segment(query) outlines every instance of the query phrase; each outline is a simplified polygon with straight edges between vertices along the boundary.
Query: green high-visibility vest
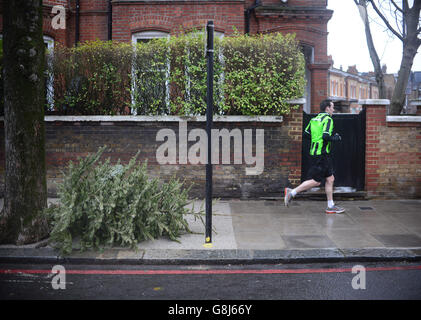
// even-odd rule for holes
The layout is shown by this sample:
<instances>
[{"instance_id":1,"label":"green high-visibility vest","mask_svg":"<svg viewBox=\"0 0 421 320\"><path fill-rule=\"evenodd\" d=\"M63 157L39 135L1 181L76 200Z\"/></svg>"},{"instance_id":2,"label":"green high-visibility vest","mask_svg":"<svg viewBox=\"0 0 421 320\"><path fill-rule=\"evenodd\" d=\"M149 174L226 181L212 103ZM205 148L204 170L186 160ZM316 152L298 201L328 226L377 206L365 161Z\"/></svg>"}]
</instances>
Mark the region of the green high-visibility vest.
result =
<instances>
[{"instance_id":1,"label":"green high-visibility vest","mask_svg":"<svg viewBox=\"0 0 421 320\"><path fill-rule=\"evenodd\" d=\"M311 119L305 130L306 133L311 134L311 138L310 155L316 155L329 154L331 150L331 142L323 140L323 134L326 133L332 136L333 126L333 121L331 117L330 117L328 113L319 113L317 116Z\"/></svg>"}]
</instances>

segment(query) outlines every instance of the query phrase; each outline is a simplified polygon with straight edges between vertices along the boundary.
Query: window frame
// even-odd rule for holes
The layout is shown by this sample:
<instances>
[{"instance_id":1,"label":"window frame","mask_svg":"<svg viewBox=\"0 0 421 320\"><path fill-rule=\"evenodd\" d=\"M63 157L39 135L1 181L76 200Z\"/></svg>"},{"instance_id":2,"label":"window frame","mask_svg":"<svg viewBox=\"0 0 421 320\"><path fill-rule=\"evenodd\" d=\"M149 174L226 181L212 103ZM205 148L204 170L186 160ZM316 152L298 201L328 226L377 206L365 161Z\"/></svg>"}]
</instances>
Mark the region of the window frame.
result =
<instances>
[{"instance_id":1,"label":"window frame","mask_svg":"<svg viewBox=\"0 0 421 320\"><path fill-rule=\"evenodd\" d=\"M132 45L134 49L140 40L150 40L164 38L170 39L170 33L156 30L149 30L147 31L143 31L132 33ZM166 71L166 77L165 85L166 89L165 98L165 103L169 110L170 92L169 81L170 67L170 63L168 60ZM131 112L133 115L137 115L137 111L133 106L135 105L134 90L135 92L134 82L132 82L131 87L131 105L132 103ZM134 68L134 64L132 64L132 79L134 79L134 75L135 71Z\"/></svg>"},{"instance_id":2,"label":"window frame","mask_svg":"<svg viewBox=\"0 0 421 320\"><path fill-rule=\"evenodd\" d=\"M46 79L46 100L50 111L54 110L54 74L49 74L47 78ZM51 52L52 56L54 53L54 48L55 42L53 37L47 35L43 35L43 40L46 45L46 49L49 51L48 54ZM47 62L48 66L50 66L51 60L47 58Z\"/></svg>"}]
</instances>

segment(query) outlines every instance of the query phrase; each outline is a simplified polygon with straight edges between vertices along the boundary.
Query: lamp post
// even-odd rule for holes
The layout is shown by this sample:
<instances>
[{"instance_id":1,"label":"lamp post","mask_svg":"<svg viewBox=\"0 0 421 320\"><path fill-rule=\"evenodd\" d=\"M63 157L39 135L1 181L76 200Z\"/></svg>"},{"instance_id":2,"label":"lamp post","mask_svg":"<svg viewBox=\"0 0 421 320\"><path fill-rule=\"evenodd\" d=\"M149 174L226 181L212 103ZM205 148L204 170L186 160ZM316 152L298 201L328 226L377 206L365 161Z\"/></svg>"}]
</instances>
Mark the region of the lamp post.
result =
<instances>
[{"instance_id":1,"label":"lamp post","mask_svg":"<svg viewBox=\"0 0 421 320\"><path fill-rule=\"evenodd\" d=\"M214 74L213 70L214 36L214 25L213 21L208 21L206 29L207 33L206 53L207 61L207 100L206 123L206 129L208 140L208 147L206 169L206 224L205 245L211 245L212 241L212 174L213 176L211 157L212 159L211 148L211 131L213 123L213 80Z\"/></svg>"}]
</instances>

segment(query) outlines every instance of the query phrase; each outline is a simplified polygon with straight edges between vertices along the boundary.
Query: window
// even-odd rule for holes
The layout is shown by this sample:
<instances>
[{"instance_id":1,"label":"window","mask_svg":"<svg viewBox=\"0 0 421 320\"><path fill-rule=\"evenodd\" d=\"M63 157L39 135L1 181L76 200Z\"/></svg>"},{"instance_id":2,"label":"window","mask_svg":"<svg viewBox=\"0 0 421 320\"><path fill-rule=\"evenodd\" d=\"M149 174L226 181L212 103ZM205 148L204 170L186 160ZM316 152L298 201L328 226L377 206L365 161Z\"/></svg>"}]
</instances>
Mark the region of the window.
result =
<instances>
[{"instance_id":1,"label":"window","mask_svg":"<svg viewBox=\"0 0 421 320\"><path fill-rule=\"evenodd\" d=\"M356 85L352 85L351 83L350 88L350 98L357 98L356 89L357 89Z\"/></svg>"},{"instance_id":2,"label":"window","mask_svg":"<svg viewBox=\"0 0 421 320\"><path fill-rule=\"evenodd\" d=\"M142 43L146 43L152 40L152 39L165 38L169 38L170 36L168 33L159 31L146 31L142 32L134 33L132 36L132 42L133 44Z\"/></svg>"},{"instance_id":3,"label":"window","mask_svg":"<svg viewBox=\"0 0 421 320\"><path fill-rule=\"evenodd\" d=\"M52 72L49 72L46 76L46 103L48 107L46 108L51 111L52 111L54 107L54 77ZM54 46L54 39L48 36L43 36L44 43L46 48L46 50L48 57L47 62L47 66L46 66L48 70L52 70L52 57Z\"/></svg>"},{"instance_id":4,"label":"window","mask_svg":"<svg viewBox=\"0 0 421 320\"><path fill-rule=\"evenodd\" d=\"M331 96L339 96L340 86L340 84L338 80L331 80L331 87L330 92L331 90Z\"/></svg>"},{"instance_id":5,"label":"window","mask_svg":"<svg viewBox=\"0 0 421 320\"><path fill-rule=\"evenodd\" d=\"M52 37L48 36L43 36L44 43L47 50L50 50L54 49L54 39Z\"/></svg>"},{"instance_id":6,"label":"window","mask_svg":"<svg viewBox=\"0 0 421 320\"><path fill-rule=\"evenodd\" d=\"M171 67L169 53L168 51L162 51L162 46L156 48L159 52L151 48L150 53L148 49L138 52L134 59L132 70L132 114L168 114L170 105L170 94L181 88L177 86L170 86L169 82ZM189 101L195 103L197 97L203 98L203 94L198 94L198 89L193 86L193 80L197 77L202 78L204 72L198 72L186 66L185 71L184 69L186 82L181 86L182 88L185 101ZM167 39L171 36L167 33L159 31L147 31L132 34L132 45L147 45L152 39ZM214 38L221 38L225 35L220 32L214 32ZM223 57L221 51L216 57L223 65ZM189 34L192 37L203 35L203 32L196 32ZM224 78L223 73L218 79L219 82L223 82ZM219 96L223 99L223 92L216 92ZM199 56L203 57L203 50L199 52ZM188 49L187 53L189 56L193 54Z\"/></svg>"},{"instance_id":7,"label":"window","mask_svg":"<svg viewBox=\"0 0 421 320\"><path fill-rule=\"evenodd\" d=\"M156 113L167 114L169 111L169 80L170 65L169 60L161 55L151 52L146 56L135 56L132 69L132 88L131 92L132 100L132 114L152 114ZM134 45L147 43L154 39L167 38L171 37L168 33L159 31L145 31L132 34L132 44ZM151 100L159 101L159 103L152 106ZM152 67L151 64L160 65L163 67Z\"/></svg>"}]
</instances>

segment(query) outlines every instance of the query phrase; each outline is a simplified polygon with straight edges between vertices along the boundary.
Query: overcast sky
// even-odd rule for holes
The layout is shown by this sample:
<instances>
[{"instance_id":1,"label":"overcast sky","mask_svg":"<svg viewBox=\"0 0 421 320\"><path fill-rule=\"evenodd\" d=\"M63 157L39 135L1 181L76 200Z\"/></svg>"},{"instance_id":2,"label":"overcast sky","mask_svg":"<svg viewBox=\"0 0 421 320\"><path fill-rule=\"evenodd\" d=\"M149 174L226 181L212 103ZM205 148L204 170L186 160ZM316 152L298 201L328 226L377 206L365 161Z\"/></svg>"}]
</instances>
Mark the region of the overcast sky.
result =
<instances>
[{"instance_id":1,"label":"overcast sky","mask_svg":"<svg viewBox=\"0 0 421 320\"><path fill-rule=\"evenodd\" d=\"M356 65L359 72L365 72L374 70L367 47L363 23L360 17L358 9L353 0L328 0L328 9L334 10L333 16L328 24L328 55L332 55L335 68L340 68L341 64L345 72L350 65ZM395 37L389 35L385 32L386 28L375 23L371 23L371 27L376 49L382 64L387 64L387 73L397 73L399 69L402 56L402 42ZM418 53L415 58L412 69L414 71L421 71L421 53Z\"/></svg>"}]
</instances>

